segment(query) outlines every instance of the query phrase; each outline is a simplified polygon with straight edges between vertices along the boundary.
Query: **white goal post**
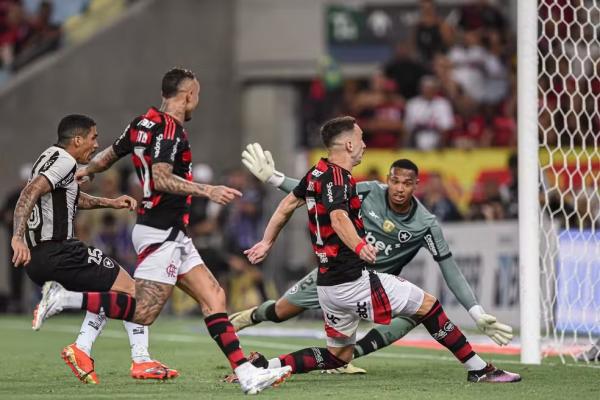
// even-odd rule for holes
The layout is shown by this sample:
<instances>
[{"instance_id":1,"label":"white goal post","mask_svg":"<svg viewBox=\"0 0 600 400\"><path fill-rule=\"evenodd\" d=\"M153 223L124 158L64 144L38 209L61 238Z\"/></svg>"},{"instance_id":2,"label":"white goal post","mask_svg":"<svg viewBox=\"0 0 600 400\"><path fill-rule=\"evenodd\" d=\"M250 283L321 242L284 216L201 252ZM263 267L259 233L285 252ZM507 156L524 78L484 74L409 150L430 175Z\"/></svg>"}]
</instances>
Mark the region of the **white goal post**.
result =
<instances>
[{"instance_id":1,"label":"white goal post","mask_svg":"<svg viewBox=\"0 0 600 400\"><path fill-rule=\"evenodd\" d=\"M590 361L579 355L594 346L600 351L600 42L600 3L596 0L527 0L518 2L517 24L519 195L520 313L521 362L528 364L539 364L544 355L558 355L563 362Z\"/></svg>"}]
</instances>

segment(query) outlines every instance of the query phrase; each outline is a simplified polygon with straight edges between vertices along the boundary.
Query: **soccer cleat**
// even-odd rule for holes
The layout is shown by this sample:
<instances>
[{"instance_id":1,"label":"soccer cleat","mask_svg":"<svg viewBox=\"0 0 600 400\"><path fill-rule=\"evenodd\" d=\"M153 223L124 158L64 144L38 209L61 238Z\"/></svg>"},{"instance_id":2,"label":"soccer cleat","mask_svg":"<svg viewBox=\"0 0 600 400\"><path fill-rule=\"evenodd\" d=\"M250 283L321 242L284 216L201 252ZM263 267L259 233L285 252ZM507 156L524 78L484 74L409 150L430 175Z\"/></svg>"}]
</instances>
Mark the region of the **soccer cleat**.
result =
<instances>
[{"instance_id":1,"label":"soccer cleat","mask_svg":"<svg viewBox=\"0 0 600 400\"><path fill-rule=\"evenodd\" d=\"M326 370L322 370L321 373L326 374L366 374L367 372L366 370L355 366L350 363L346 365L345 366L333 369Z\"/></svg>"},{"instance_id":2,"label":"soccer cleat","mask_svg":"<svg viewBox=\"0 0 600 400\"><path fill-rule=\"evenodd\" d=\"M285 367L269 369L257 368L247 379L239 381L242 391L246 394L252 395L260 393L262 391L271 387L277 387L287 379L291 374L292 369L291 366L283 366Z\"/></svg>"},{"instance_id":3,"label":"soccer cleat","mask_svg":"<svg viewBox=\"0 0 600 400\"><path fill-rule=\"evenodd\" d=\"M248 358L247 358L250 363L256 367L266 369L268 368L268 361L261 353L257 352L251 352ZM223 378L223 382L230 383L239 383L239 379L235 373L227 375Z\"/></svg>"},{"instance_id":4,"label":"soccer cleat","mask_svg":"<svg viewBox=\"0 0 600 400\"><path fill-rule=\"evenodd\" d=\"M251 326L258 324L252 320L252 315L257 308L257 306L248 309L244 310L230 315L230 321L236 332Z\"/></svg>"},{"instance_id":5,"label":"soccer cleat","mask_svg":"<svg viewBox=\"0 0 600 400\"><path fill-rule=\"evenodd\" d=\"M488 363L484 369L480 370L472 371L468 371L467 379L469 382L480 383L478 382L495 383L508 383L517 382L521 381L521 377L519 374L513 373L496 368L492 364Z\"/></svg>"},{"instance_id":6,"label":"soccer cleat","mask_svg":"<svg viewBox=\"0 0 600 400\"><path fill-rule=\"evenodd\" d=\"M32 329L38 331L46 319L63 311L60 302L62 294L65 290L59 283L53 281L49 281L44 284L42 291L42 298L34 310L33 314Z\"/></svg>"},{"instance_id":7,"label":"soccer cleat","mask_svg":"<svg viewBox=\"0 0 600 400\"><path fill-rule=\"evenodd\" d=\"M158 361L152 360L153 361L139 363L133 362L132 363L130 370L131 377L135 379L142 379L140 380L150 379L165 380L177 378L179 375L178 371L170 368Z\"/></svg>"},{"instance_id":8,"label":"soccer cleat","mask_svg":"<svg viewBox=\"0 0 600 400\"><path fill-rule=\"evenodd\" d=\"M79 380L84 383L95 384L99 384L99 379L94 370L94 360L83 351L78 348L74 343L64 348L61 353L61 356L64 361L70 368Z\"/></svg>"}]
</instances>

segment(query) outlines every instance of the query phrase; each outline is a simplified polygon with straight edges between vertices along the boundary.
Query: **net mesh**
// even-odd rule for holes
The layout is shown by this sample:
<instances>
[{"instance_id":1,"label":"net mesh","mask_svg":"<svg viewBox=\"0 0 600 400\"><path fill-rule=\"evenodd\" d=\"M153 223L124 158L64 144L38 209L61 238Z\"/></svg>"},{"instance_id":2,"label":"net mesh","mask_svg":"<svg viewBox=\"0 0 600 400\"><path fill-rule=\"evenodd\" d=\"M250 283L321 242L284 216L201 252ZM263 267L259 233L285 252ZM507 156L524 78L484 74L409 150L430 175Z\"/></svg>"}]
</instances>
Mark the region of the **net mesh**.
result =
<instances>
[{"instance_id":1,"label":"net mesh","mask_svg":"<svg viewBox=\"0 0 600 400\"><path fill-rule=\"evenodd\" d=\"M538 46L539 64L538 79L540 159L541 241L542 344L545 355L559 354L563 362L582 360L581 353L590 354L591 346L599 346L600 326L600 205L599 186L600 182L600 113L600 3L596 0L538 0Z\"/></svg>"}]
</instances>

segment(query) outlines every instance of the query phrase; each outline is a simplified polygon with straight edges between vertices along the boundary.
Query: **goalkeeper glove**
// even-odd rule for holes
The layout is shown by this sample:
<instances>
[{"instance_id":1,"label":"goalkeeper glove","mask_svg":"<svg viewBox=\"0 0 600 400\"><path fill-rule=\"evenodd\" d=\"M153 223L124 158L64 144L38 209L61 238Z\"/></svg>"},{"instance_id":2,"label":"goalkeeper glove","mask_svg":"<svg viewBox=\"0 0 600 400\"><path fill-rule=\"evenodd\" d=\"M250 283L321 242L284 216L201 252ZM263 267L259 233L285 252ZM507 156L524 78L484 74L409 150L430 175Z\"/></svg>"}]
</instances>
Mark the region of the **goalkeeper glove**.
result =
<instances>
[{"instance_id":1,"label":"goalkeeper glove","mask_svg":"<svg viewBox=\"0 0 600 400\"><path fill-rule=\"evenodd\" d=\"M246 145L246 149L242 153L242 162L249 170L256 177L263 182L269 183L278 188L283 183L285 176L280 172L275 169L273 157L269 151L264 151L259 143L255 143Z\"/></svg>"},{"instance_id":2,"label":"goalkeeper glove","mask_svg":"<svg viewBox=\"0 0 600 400\"><path fill-rule=\"evenodd\" d=\"M485 313L484 309L481 306L475 305L468 312L475 321L478 328L500 346L506 345L513 339L513 329L508 325L498 322L495 316Z\"/></svg>"}]
</instances>

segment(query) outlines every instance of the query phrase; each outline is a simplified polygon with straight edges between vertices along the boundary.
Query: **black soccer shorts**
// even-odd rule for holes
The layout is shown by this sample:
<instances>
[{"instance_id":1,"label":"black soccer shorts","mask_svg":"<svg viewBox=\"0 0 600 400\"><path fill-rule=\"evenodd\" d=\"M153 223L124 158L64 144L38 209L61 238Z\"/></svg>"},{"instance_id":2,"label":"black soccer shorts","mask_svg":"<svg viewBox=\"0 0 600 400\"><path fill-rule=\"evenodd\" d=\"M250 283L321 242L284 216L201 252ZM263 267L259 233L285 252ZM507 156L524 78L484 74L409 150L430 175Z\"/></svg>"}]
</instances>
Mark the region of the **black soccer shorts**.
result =
<instances>
[{"instance_id":1,"label":"black soccer shorts","mask_svg":"<svg viewBox=\"0 0 600 400\"><path fill-rule=\"evenodd\" d=\"M79 292L90 291L97 291L102 292L109 291L117 278L121 265L111 258L103 254L101 250L75 239L69 239L61 241L44 241L31 249L31 261L25 268L28 275L32 281L41 286L47 281L55 281L64 286L67 290Z\"/></svg>"}]
</instances>

